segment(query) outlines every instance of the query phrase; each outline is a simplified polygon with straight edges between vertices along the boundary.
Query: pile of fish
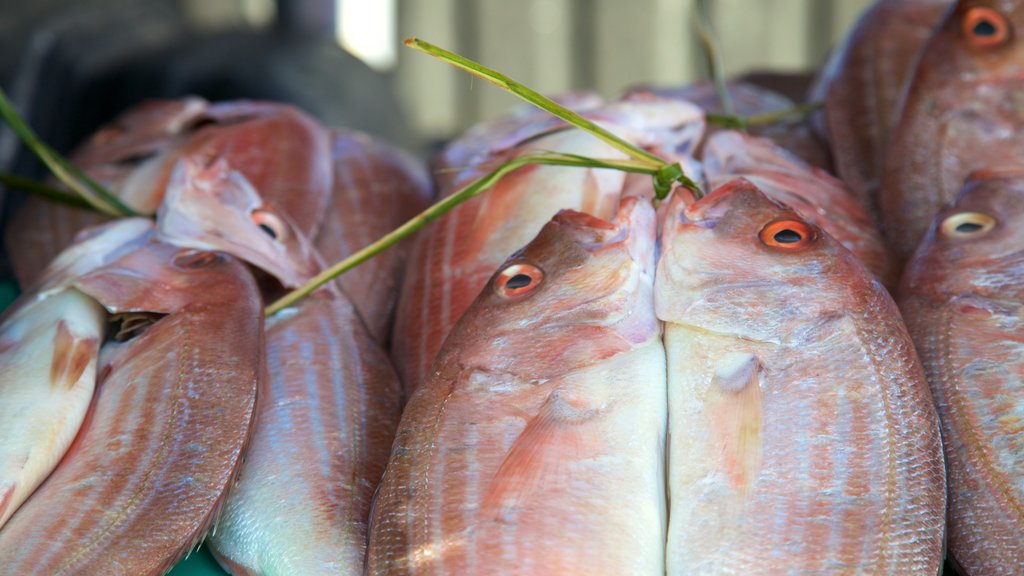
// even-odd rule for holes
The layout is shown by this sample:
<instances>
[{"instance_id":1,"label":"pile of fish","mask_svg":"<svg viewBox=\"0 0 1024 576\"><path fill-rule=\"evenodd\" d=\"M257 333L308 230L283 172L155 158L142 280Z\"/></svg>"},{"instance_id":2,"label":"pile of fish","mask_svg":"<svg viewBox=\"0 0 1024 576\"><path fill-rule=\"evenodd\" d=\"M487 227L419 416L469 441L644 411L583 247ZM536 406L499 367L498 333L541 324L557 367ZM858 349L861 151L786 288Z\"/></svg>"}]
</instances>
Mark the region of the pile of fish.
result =
<instances>
[{"instance_id":1,"label":"pile of fish","mask_svg":"<svg viewBox=\"0 0 1024 576\"><path fill-rule=\"evenodd\" d=\"M231 574L671 574L939 574L946 555L967 576L1024 574L1024 156L1018 140L1024 72L1024 0L880 0L823 69L811 93L825 105L814 117L741 132L707 125L716 105L710 85L631 92L613 102L580 92L561 102L633 144L680 166L705 192L679 187L657 202L650 177L607 169L532 165L515 171L404 242L266 319L263 306L422 211L435 195L450 196L512 158L542 151L624 160L624 153L539 111L525 110L477 126L444 148L427 171L395 148L360 134L328 129L291 106L254 102L210 103L197 98L143 104L98 132L71 156L75 163L147 218L118 219L31 199L8 227L7 248L24 293L0 321L0 574L163 574L202 539ZM738 80L727 85L742 115L786 109L790 100Z\"/></svg>"}]
</instances>

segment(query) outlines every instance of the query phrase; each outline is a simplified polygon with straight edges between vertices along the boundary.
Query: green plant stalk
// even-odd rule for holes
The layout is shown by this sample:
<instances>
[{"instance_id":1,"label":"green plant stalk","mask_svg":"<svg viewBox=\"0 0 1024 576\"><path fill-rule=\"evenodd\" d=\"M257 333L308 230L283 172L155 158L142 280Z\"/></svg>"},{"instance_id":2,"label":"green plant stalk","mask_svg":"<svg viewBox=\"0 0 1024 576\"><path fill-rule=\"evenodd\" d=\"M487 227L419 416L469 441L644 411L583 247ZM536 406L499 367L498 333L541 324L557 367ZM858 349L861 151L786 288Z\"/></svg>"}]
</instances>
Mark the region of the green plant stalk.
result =
<instances>
[{"instance_id":1,"label":"green plant stalk","mask_svg":"<svg viewBox=\"0 0 1024 576\"><path fill-rule=\"evenodd\" d=\"M786 121L792 119L802 119L821 108L824 105L820 102L813 102L795 106L790 108L771 112L748 116L731 115L706 113L705 118L708 123L727 128L743 130L753 127L769 125Z\"/></svg>"},{"instance_id":2,"label":"green plant stalk","mask_svg":"<svg viewBox=\"0 0 1024 576\"><path fill-rule=\"evenodd\" d=\"M593 159L571 154L543 153L517 157L503 164L493 171L475 181L456 193L442 199L383 237L320 273L302 286L290 292L264 309L266 316L270 316L294 304L325 284L399 242L462 203L488 190L507 174L526 165L535 164L591 168L605 168L650 175L657 178L659 173L672 166L666 167L660 165L652 168L648 162L635 160L609 160Z\"/></svg>"},{"instance_id":3,"label":"green plant stalk","mask_svg":"<svg viewBox=\"0 0 1024 576\"><path fill-rule=\"evenodd\" d=\"M708 0L698 0L693 4L694 16L694 28L703 47L707 62L708 71L710 75L726 116L735 116L735 109L725 79L724 64L714 36L709 17Z\"/></svg>"},{"instance_id":4,"label":"green plant stalk","mask_svg":"<svg viewBox=\"0 0 1024 576\"><path fill-rule=\"evenodd\" d=\"M0 172L0 184L12 189L18 190L47 199L51 201L79 208L91 209L93 207L81 197L56 188L51 187L34 180L7 173Z\"/></svg>"},{"instance_id":5,"label":"green plant stalk","mask_svg":"<svg viewBox=\"0 0 1024 576\"><path fill-rule=\"evenodd\" d=\"M575 112L555 102L515 80L474 61L417 38L410 38L403 41L406 45L443 61L496 85L529 103L591 134L632 158L661 166L666 162L657 156L637 147L606 130Z\"/></svg>"},{"instance_id":6,"label":"green plant stalk","mask_svg":"<svg viewBox=\"0 0 1024 576\"><path fill-rule=\"evenodd\" d=\"M0 87L0 115L25 144L49 169L58 179L76 193L93 208L103 213L113 216L135 216L140 215L87 176L43 142L38 137L17 112L4 91Z\"/></svg>"}]
</instances>

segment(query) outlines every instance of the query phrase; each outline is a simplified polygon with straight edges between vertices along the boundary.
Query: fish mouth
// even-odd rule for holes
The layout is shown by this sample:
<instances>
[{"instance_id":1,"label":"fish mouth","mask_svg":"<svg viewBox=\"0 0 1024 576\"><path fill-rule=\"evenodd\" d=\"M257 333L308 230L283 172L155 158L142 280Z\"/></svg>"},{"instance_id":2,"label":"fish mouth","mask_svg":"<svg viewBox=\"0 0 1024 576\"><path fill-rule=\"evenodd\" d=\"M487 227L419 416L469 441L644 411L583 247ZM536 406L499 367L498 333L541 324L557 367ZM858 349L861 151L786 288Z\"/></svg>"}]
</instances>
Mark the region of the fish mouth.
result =
<instances>
[{"instance_id":1,"label":"fish mouth","mask_svg":"<svg viewBox=\"0 0 1024 576\"><path fill-rule=\"evenodd\" d=\"M609 221L576 210L562 210L552 219L573 232L577 243L593 254L613 249L625 249L631 260L643 270L649 272L653 271L655 248L655 215L653 207L647 199L636 197L627 197L622 199L614 219Z\"/></svg>"}]
</instances>

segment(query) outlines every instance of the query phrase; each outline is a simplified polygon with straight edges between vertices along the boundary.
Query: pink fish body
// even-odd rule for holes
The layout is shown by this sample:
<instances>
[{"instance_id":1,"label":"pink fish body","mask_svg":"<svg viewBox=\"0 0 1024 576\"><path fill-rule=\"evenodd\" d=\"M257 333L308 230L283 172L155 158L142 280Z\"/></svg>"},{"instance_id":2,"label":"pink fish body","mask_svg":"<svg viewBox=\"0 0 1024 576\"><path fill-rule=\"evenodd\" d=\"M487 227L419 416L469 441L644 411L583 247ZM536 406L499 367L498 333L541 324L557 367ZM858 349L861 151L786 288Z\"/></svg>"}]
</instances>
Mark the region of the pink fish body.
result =
<instances>
[{"instance_id":1,"label":"pink fish body","mask_svg":"<svg viewBox=\"0 0 1024 576\"><path fill-rule=\"evenodd\" d=\"M430 377L409 400L373 510L367 574L397 574L664 574L664 457L665 392L664 353L651 302L655 218L648 202L625 199L614 223L573 211L560 211L529 245L511 257L497 272L449 336Z\"/></svg>"},{"instance_id":2,"label":"pink fish body","mask_svg":"<svg viewBox=\"0 0 1024 576\"><path fill-rule=\"evenodd\" d=\"M769 199L750 183L738 178L693 203L677 195L666 209L655 290L655 310L664 323L668 370L670 522L667 543L667 574L936 574L942 564L945 484L937 417L914 349L891 298L850 253L793 211Z\"/></svg>"},{"instance_id":3,"label":"pink fish body","mask_svg":"<svg viewBox=\"0 0 1024 576\"><path fill-rule=\"evenodd\" d=\"M1024 168L1011 168L972 173L958 202L940 213L907 268L901 286L900 303L925 368L941 418L949 478L949 553L970 576L1012 575L1024 573L1024 364L1024 281L1024 227Z\"/></svg>"},{"instance_id":4,"label":"pink fish body","mask_svg":"<svg viewBox=\"0 0 1024 576\"><path fill-rule=\"evenodd\" d=\"M197 543L212 523L239 466L253 419L258 382L263 372L261 307L255 285L240 264L226 255L178 248L152 241L75 281L74 287L99 302L121 321L115 335L100 351L95 400L74 442L55 470L0 531L0 575L102 574L163 575Z\"/></svg>"}]
</instances>

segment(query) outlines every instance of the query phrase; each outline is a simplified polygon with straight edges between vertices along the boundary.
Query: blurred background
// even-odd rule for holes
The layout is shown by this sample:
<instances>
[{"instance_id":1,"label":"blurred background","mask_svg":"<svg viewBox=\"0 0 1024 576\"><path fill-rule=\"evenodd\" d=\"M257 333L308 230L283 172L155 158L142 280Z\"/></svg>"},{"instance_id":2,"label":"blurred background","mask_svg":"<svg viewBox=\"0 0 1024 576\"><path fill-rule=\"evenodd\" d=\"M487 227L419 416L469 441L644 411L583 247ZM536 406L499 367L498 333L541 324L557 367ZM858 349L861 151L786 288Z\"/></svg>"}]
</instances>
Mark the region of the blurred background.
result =
<instances>
[{"instance_id":1,"label":"blurred background","mask_svg":"<svg viewBox=\"0 0 1024 576\"><path fill-rule=\"evenodd\" d=\"M33 0L0 0L0 81L8 92L17 78L21 105L39 108L51 116L73 108L70 98L102 100L86 87L60 85L59 103L31 103L26 91L45 101L46 87L26 88L25 76L80 75L87 84L132 62L137 77L140 58L156 56L164 72L175 74L179 82L168 88L166 79L154 80L156 72L141 78L142 83L162 84L153 94L174 95L180 91L209 89L211 82L190 85L181 78L210 66L225 52L247 69L246 82L257 83L262 73L267 83L324 82L324 75L341 78L312 109L329 122L343 122L405 142L406 147L416 150L421 143L448 139L479 120L496 115L514 103L510 96L400 45L404 37L417 36L486 63L548 94L586 88L611 97L636 84L674 85L692 81L705 74L701 51L691 28L692 0ZM711 17L730 75L752 70L794 72L816 69L871 0L710 0ZM298 54L282 66L277 56L246 59L269 48L263 45L245 49L209 40L215 36L299 37L319 43L314 55ZM339 104L353 103L352 92L369 91L361 101L395 103L397 108L380 105L351 115L327 109L331 91ZM324 57L327 44L343 47L378 74L367 82L365 71ZM117 86L116 95L105 77L109 106L125 106L144 91ZM186 59L185 65L168 65L170 53ZM400 114L400 121L390 123L375 116ZM92 117L73 136L94 127ZM392 88L395 100L380 91L384 84ZM65 61L53 57L64 43ZM235 94L222 88L209 97ZM58 135L57 148L71 145Z\"/></svg>"}]
</instances>

